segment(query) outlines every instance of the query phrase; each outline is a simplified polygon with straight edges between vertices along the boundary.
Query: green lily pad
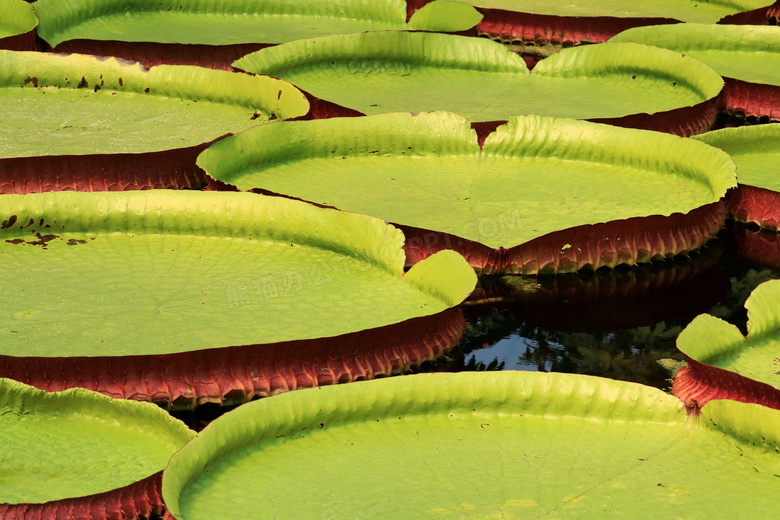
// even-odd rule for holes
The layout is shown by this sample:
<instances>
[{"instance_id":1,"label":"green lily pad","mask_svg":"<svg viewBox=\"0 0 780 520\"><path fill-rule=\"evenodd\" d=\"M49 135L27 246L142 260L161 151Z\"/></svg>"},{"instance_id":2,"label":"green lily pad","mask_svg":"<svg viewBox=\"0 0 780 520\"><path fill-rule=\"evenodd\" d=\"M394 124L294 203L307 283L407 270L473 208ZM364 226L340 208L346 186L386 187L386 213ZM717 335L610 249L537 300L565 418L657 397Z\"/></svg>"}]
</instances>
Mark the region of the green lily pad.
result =
<instances>
[{"instance_id":1,"label":"green lily pad","mask_svg":"<svg viewBox=\"0 0 780 520\"><path fill-rule=\"evenodd\" d=\"M191 147L278 118L283 119L304 115L309 107L304 95L285 81L185 66L162 66L145 69L135 63L77 55L62 56L31 52L0 51L0 96L0 158L66 155L140 153Z\"/></svg>"},{"instance_id":2,"label":"green lily pad","mask_svg":"<svg viewBox=\"0 0 780 520\"><path fill-rule=\"evenodd\" d=\"M699 420L687 417L682 402L655 388L586 376L509 371L494 373L423 374L295 392L247 404L217 419L174 456L163 474L163 496L171 514L179 520L315 517L414 518L436 515L461 518L538 518L689 517L759 517L774 509L780 458L780 411L732 402L714 402L705 407ZM739 501L721 500L725 493L741 496Z\"/></svg>"},{"instance_id":3,"label":"green lily pad","mask_svg":"<svg viewBox=\"0 0 780 520\"><path fill-rule=\"evenodd\" d=\"M775 26L723 25L695 24L681 24L640 27L627 30L613 37L610 42L635 42L670 49L701 60L711 67L720 75L748 82L780 86L780 30Z\"/></svg>"},{"instance_id":4,"label":"green lily pad","mask_svg":"<svg viewBox=\"0 0 780 520\"><path fill-rule=\"evenodd\" d=\"M535 114L583 119L596 118L615 118L638 113L655 113L699 104L716 96L722 87L722 79L705 65L676 53L645 46L622 44L606 44L566 50L541 62L530 74L523 59L491 40L441 34L386 31L301 40L255 52L235 62L234 67L245 71L270 75L290 81L314 96L368 114L401 111L415 112L444 110L461 113L473 121L505 120L514 115Z\"/></svg>"},{"instance_id":5,"label":"green lily pad","mask_svg":"<svg viewBox=\"0 0 780 520\"><path fill-rule=\"evenodd\" d=\"M257 188L353 212L373 215L393 223L446 233L494 248L511 248L548 234L573 227L641 216L681 214L719 200L736 182L733 163L726 154L714 148L666 134L618 128L594 123L529 116L515 117L488 137L481 149L467 119L452 113L424 113L420 114L388 114L366 117L280 123L262 126L217 142L199 156L198 165L215 178L244 190Z\"/></svg>"},{"instance_id":6,"label":"green lily pad","mask_svg":"<svg viewBox=\"0 0 780 520\"><path fill-rule=\"evenodd\" d=\"M468 3L477 7L565 17L590 17L647 18L658 17L671 18L686 22L714 23L726 16L766 7L773 3L769 0L648 0L640 2L626 2L622 0L607 0L571 2L552 2L544 0L525 0L519 4L516 0L468 0Z\"/></svg>"},{"instance_id":7,"label":"green lily pad","mask_svg":"<svg viewBox=\"0 0 780 520\"><path fill-rule=\"evenodd\" d=\"M172 454L194 436L194 432L155 405L114 399L82 389L50 393L7 379L0 379L0 457L4 469L0 477L0 504L35 504L86 496L110 491L131 485L161 471L167 464Z\"/></svg>"},{"instance_id":8,"label":"green lily pad","mask_svg":"<svg viewBox=\"0 0 780 520\"><path fill-rule=\"evenodd\" d=\"M406 3L402 0L330 0L326 2L314 0L253 0L246 2L195 0L180 1L132 0L119 3L112 0L40 0L35 4L40 22L39 35L52 46L74 39L192 44L228 45L246 43L282 43L298 39L371 30L406 29ZM418 30L436 30L459 31L473 27L482 16L468 4L440 0L409 21L409 27Z\"/></svg>"},{"instance_id":9,"label":"green lily pad","mask_svg":"<svg viewBox=\"0 0 780 520\"><path fill-rule=\"evenodd\" d=\"M678 348L688 357L700 363L732 372L758 382L780 389L780 293L780 281L773 281L763 283L755 289L745 303L748 315L747 336L743 336L736 326L707 314L699 315L682 331L677 341Z\"/></svg>"},{"instance_id":10,"label":"green lily pad","mask_svg":"<svg viewBox=\"0 0 780 520\"><path fill-rule=\"evenodd\" d=\"M0 39L20 35L32 31L38 24L38 20L35 15L32 5L23 0L2 0L1 6L3 13L0 23Z\"/></svg>"},{"instance_id":11,"label":"green lily pad","mask_svg":"<svg viewBox=\"0 0 780 520\"><path fill-rule=\"evenodd\" d=\"M430 262L404 274L403 234L379 219L319 208L300 202L241 193L161 191L113 193L57 193L0 196L0 273L4 279L4 303L0 312L0 355L22 357L101 357L166 354L222 347L321 338L381 327L417 317L437 314L458 304L473 290L476 278L469 266L455 253L430 258Z\"/></svg>"}]
</instances>

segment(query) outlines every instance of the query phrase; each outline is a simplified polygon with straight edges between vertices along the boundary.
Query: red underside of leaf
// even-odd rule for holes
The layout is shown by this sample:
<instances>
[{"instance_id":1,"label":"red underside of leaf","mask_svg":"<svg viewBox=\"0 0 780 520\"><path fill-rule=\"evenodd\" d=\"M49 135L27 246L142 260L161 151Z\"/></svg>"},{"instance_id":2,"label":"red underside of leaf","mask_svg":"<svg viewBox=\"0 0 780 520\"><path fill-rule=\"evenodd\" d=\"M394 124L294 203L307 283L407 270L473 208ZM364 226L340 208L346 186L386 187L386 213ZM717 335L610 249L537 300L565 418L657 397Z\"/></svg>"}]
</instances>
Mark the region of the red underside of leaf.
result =
<instances>
[{"instance_id":1,"label":"red underside of leaf","mask_svg":"<svg viewBox=\"0 0 780 520\"><path fill-rule=\"evenodd\" d=\"M737 221L747 223L754 223L763 228L777 231L780 224L780 193L769 189L740 184L737 188L733 188L728 191L725 198L727 210Z\"/></svg>"},{"instance_id":2,"label":"red underside of leaf","mask_svg":"<svg viewBox=\"0 0 780 520\"><path fill-rule=\"evenodd\" d=\"M223 348L156 356L95 357L53 358L0 356L0 377L8 377L48 391L56 391L79 387L97 391L112 397L155 402L168 407L189 408L208 402L231 404L248 401L257 396L267 396L291 390L348 382L404 371L427 360L433 360L459 341L465 328L465 320L459 306L431 316L416 318L381 328L328 338Z\"/></svg>"},{"instance_id":3,"label":"red underside of leaf","mask_svg":"<svg viewBox=\"0 0 780 520\"><path fill-rule=\"evenodd\" d=\"M36 36L37 32L35 29L23 34L12 36L4 38L0 38L0 49L16 51L37 51L37 43Z\"/></svg>"},{"instance_id":4,"label":"red underside of leaf","mask_svg":"<svg viewBox=\"0 0 780 520\"><path fill-rule=\"evenodd\" d=\"M187 148L140 154L106 154L63 156L44 156L0 159L0 194L20 194L57 191L118 191L148 189L200 189L208 184L206 174L196 166L196 158L210 143Z\"/></svg>"},{"instance_id":5,"label":"red underside of leaf","mask_svg":"<svg viewBox=\"0 0 780 520\"><path fill-rule=\"evenodd\" d=\"M489 278L482 278L480 287L472 293L467 306L470 310L478 311L478 300L482 300L493 308L497 305L517 315L522 320L549 330L564 332L614 331L632 329L674 319L688 319L707 311L724 297L730 289L730 281L718 263L724 250L721 246L705 251L701 257L689 259L671 266L643 267L625 272L614 271L580 275L575 274L536 278L539 285L534 291L513 290L499 283L491 283Z\"/></svg>"},{"instance_id":6,"label":"red underside of leaf","mask_svg":"<svg viewBox=\"0 0 780 520\"><path fill-rule=\"evenodd\" d=\"M733 255L740 261L758 267L764 267L780 271L780 242L777 231L759 230L755 231L741 225L727 227L723 233L723 237Z\"/></svg>"},{"instance_id":7,"label":"red underside of leaf","mask_svg":"<svg viewBox=\"0 0 780 520\"><path fill-rule=\"evenodd\" d=\"M79 498L59 500L42 504L0 504L0 517L4 520L134 520L140 518L149 518L152 514L161 515L165 510L161 493L162 471L151 476L120 489Z\"/></svg>"},{"instance_id":8,"label":"red underside of leaf","mask_svg":"<svg viewBox=\"0 0 780 520\"><path fill-rule=\"evenodd\" d=\"M479 243L448 234L396 224L406 235L406 264L412 265L442 249L452 249L461 253L475 270L482 274L523 274L568 273L583 269L596 269L603 266L634 265L693 251L715 236L725 221L725 204L720 201L693 210L687 214L675 213L669 216L654 215L580 226L550 233L509 249L493 249Z\"/></svg>"},{"instance_id":9,"label":"red underside of leaf","mask_svg":"<svg viewBox=\"0 0 780 520\"><path fill-rule=\"evenodd\" d=\"M767 11L767 16L768 20L771 25L777 25L780 20L780 1L776 1Z\"/></svg>"},{"instance_id":10,"label":"red underside of leaf","mask_svg":"<svg viewBox=\"0 0 780 520\"><path fill-rule=\"evenodd\" d=\"M780 410L780 390L767 384L756 381L733 372L699 362L686 356L689 365L678 372L673 381L672 393L686 404L690 413L695 413L710 400L719 399L728 399L746 403L754 403Z\"/></svg>"},{"instance_id":11,"label":"red underside of leaf","mask_svg":"<svg viewBox=\"0 0 780 520\"><path fill-rule=\"evenodd\" d=\"M161 64L178 65L194 65L214 69L232 71L232 63L246 55L256 51L274 45L255 43L215 46L215 45L109 41L76 39L64 42L53 48L49 47L49 52L89 54L99 56L111 56L142 63L147 68Z\"/></svg>"},{"instance_id":12,"label":"red underside of leaf","mask_svg":"<svg viewBox=\"0 0 780 520\"><path fill-rule=\"evenodd\" d=\"M666 18L633 18L556 16L507 11L496 9L478 9L484 16L482 20L476 27L476 35L509 44L520 46L543 46L547 45L568 47L591 43L603 43L620 32L634 27L675 23L677 20Z\"/></svg>"},{"instance_id":13,"label":"red underside of leaf","mask_svg":"<svg viewBox=\"0 0 780 520\"><path fill-rule=\"evenodd\" d=\"M717 22L718 24L729 25L769 25L768 11L767 7L757 9L726 16Z\"/></svg>"},{"instance_id":14,"label":"red underside of leaf","mask_svg":"<svg viewBox=\"0 0 780 520\"><path fill-rule=\"evenodd\" d=\"M717 102L714 98L695 105L651 114L642 113L616 118L605 118L589 119L593 122L609 124L621 127L658 131L686 137L706 132L711 129L717 118Z\"/></svg>"},{"instance_id":15,"label":"red underside of leaf","mask_svg":"<svg viewBox=\"0 0 780 520\"><path fill-rule=\"evenodd\" d=\"M725 85L720 95L717 99L717 105L718 111L730 117L741 118L756 118L761 122L780 121L780 86L752 83L730 78L724 78Z\"/></svg>"}]
</instances>

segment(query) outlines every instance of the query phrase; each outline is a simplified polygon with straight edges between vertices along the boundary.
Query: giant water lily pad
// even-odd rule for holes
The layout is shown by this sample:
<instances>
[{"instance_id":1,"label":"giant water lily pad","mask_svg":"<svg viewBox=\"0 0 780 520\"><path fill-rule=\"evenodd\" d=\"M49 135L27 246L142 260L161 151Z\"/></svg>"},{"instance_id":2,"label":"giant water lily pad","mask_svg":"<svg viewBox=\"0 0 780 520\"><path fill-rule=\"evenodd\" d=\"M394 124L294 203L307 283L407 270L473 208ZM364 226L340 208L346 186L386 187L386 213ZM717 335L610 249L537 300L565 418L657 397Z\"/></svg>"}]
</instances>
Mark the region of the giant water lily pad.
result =
<instances>
[{"instance_id":1,"label":"giant water lily pad","mask_svg":"<svg viewBox=\"0 0 780 520\"><path fill-rule=\"evenodd\" d=\"M619 0L607 0L570 2L537 0L518 2L514 0L468 0L469 4L480 8L497 9L508 11L519 11L536 14L573 17L652 18L656 17L671 18L686 22L714 23L727 16L743 12L767 7L773 3L769 0L708 0L704 2L696 0L651 0L629 3Z\"/></svg>"},{"instance_id":2,"label":"giant water lily pad","mask_svg":"<svg viewBox=\"0 0 780 520\"><path fill-rule=\"evenodd\" d=\"M691 405L695 404L702 405L711 399L729 398L747 402L756 402L775 408L780 408L780 326L780 281L774 280L758 286L744 304L748 315L747 336L743 336L737 327L711 315L705 314L698 316L680 335L677 342L678 347L686 356L690 363L689 367L679 373L674 383L674 393Z\"/></svg>"},{"instance_id":3,"label":"giant water lily pad","mask_svg":"<svg viewBox=\"0 0 780 520\"><path fill-rule=\"evenodd\" d=\"M758 125L733 128L726 128L700 135L695 138L710 145L715 146L727 152L736 162L739 182L737 189L729 192L726 199L727 209L738 221L757 224L762 227L777 231L780 224L780 125Z\"/></svg>"},{"instance_id":4,"label":"giant water lily pad","mask_svg":"<svg viewBox=\"0 0 780 520\"><path fill-rule=\"evenodd\" d=\"M496 43L488 40L441 34L388 31L300 40L253 53L233 63L238 69L287 79L314 96L366 114L400 111L414 112L444 110L461 113L473 121L507 120L510 116L530 113L579 119L616 118L642 113L650 114L699 105L713 99L723 86L721 78L702 63L668 51L635 44L607 44L566 50L542 62L530 74L523 59Z\"/></svg>"},{"instance_id":5,"label":"giant water lily pad","mask_svg":"<svg viewBox=\"0 0 780 520\"><path fill-rule=\"evenodd\" d=\"M721 151L697 142L663 134L585 122L530 116L516 117L489 136L481 149L467 119L452 113L388 114L367 117L279 123L258 128L217 142L199 156L198 164L213 177L244 190L259 189L349 211L373 215L408 228L423 228L417 235L407 234L408 250L455 249L469 255L471 265L483 271L558 272L641 261L694 249L720 228L723 216L717 202L736 182L733 162ZM616 226L596 229L594 225L647 216L664 216L663 225L651 219L643 225L627 221ZM681 214L706 209L687 220Z\"/></svg>"},{"instance_id":6,"label":"giant water lily pad","mask_svg":"<svg viewBox=\"0 0 780 520\"><path fill-rule=\"evenodd\" d=\"M75 519L84 508L88 519L90 510L112 513L117 501L130 519L133 509L142 513L154 507L159 513L162 505L156 490L146 495L146 481L163 470L171 456L195 434L185 426L155 405L112 399L80 388L58 393L48 393L8 379L0 379L0 458L3 462L3 472L0 476L0 513L4 518L67 518L62 513L69 512ZM158 503L148 503L156 494Z\"/></svg>"},{"instance_id":7,"label":"giant water lily pad","mask_svg":"<svg viewBox=\"0 0 780 520\"><path fill-rule=\"evenodd\" d=\"M67 189L84 191L174 187L201 187L205 180L194 164L194 157L210 142L222 136L273 120L302 116L310 107L302 92L284 81L183 66L163 66L146 69L136 63L78 55L62 56L31 52L0 51L0 102L0 193L21 193Z\"/></svg>"},{"instance_id":8,"label":"giant water lily pad","mask_svg":"<svg viewBox=\"0 0 780 520\"><path fill-rule=\"evenodd\" d=\"M780 29L775 26L678 24L630 29L616 36L610 41L643 43L678 51L701 60L727 79L726 86L719 102L720 109L733 115L780 120Z\"/></svg>"},{"instance_id":9,"label":"giant water lily pad","mask_svg":"<svg viewBox=\"0 0 780 520\"><path fill-rule=\"evenodd\" d=\"M34 34L31 33L39 23L32 6L27 2L23 0L3 0L0 3L3 15L0 19L0 49L15 49L19 48L20 42L28 39L32 41L33 46L28 46L29 50L34 50ZM24 37L29 34L31 37Z\"/></svg>"},{"instance_id":10,"label":"giant water lily pad","mask_svg":"<svg viewBox=\"0 0 780 520\"><path fill-rule=\"evenodd\" d=\"M0 271L4 279L4 304L0 313L0 373L50 388L65 385L101 389L109 379L110 388L125 387L121 395L138 399L175 400L194 385L197 398L216 400L235 389L248 399L284 366L261 375L262 359L293 348L290 343L335 338L367 356L386 347L401 352L433 337L440 353L443 340L434 334L447 330L446 341L453 341L453 309L475 286L475 274L455 252L437 256L404 274L403 233L380 220L316 207L296 201L239 193L149 191L116 193L62 193L0 196ZM327 356L315 357L316 345L303 343L296 351L313 365L308 370L334 383ZM242 346L259 350L250 355L213 349ZM271 383L270 393L286 389L284 380ZM411 320L416 336L400 331ZM230 353L227 364L208 365Z\"/></svg>"},{"instance_id":11,"label":"giant water lily pad","mask_svg":"<svg viewBox=\"0 0 780 520\"><path fill-rule=\"evenodd\" d=\"M415 375L291 393L245 405L217 419L173 457L163 476L163 494L170 513L179 520L320 517L419 518L437 515L456 518L623 517L663 518L700 516L757 517L774 509L777 484L780 413L762 407L731 402L709 403L699 420L687 417L682 402L654 388L586 376L516 372ZM721 500L725 493L739 493L740 501Z\"/></svg>"}]
</instances>

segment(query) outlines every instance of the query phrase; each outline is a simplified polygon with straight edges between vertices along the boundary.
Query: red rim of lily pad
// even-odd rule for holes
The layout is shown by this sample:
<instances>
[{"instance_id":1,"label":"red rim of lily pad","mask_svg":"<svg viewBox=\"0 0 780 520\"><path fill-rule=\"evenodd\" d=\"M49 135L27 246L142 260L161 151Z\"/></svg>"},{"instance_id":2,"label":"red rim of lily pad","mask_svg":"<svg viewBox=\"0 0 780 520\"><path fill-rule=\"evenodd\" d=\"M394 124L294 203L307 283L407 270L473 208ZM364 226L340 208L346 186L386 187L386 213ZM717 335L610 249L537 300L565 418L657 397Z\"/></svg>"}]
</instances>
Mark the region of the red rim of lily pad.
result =
<instances>
[{"instance_id":1,"label":"red rim of lily pad","mask_svg":"<svg viewBox=\"0 0 780 520\"><path fill-rule=\"evenodd\" d=\"M201 189L208 185L207 176L195 164L196 158L210 143L193 147L142 154L110 154L74 155L8 158L0 158L0 194L21 194L57 191L117 191L155 189Z\"/></svg>"},{"instance_id":2,"label":"red rim of lily pad","mask_svg":"<svg viewBox=\"0 0 780 520\"><path fill-rule=\"evenodd\" d=\"M162 471L123 488L84 497L54 501L41 504L0 504L0 518L7 520L115 520L134 520L163 514L165 507L161 493Z\"/></svg>"},{"instance_id":3,"label":"red rim of lily pad","mask_svg":"<svg viewBox=\"0 0 780 520\"><path fill-rule=\"evenodd\" d=\"M482 244L449 234L398 225L406 237L405 251L408 265L412 265L443 249L454 249L461 253L475 270L482 274L508 273L517 274L541 274L593 269L600 266L613 267L623 264L633 265L671 257L697 249L716 236L727 216L723 200L694 209L686 214L676 213L668 216L654 215L596 224L588 224L550 233L509 249L493 249Z\"/></svg>"},{"instance_id":4,"label":"red rim of lily pad","mask_svg":"<svg viewBox=\"0 0 780 520\"><path fill-rule=\"evenodd\" d=\"M47 45L48 51L56 53L71 53L88 54L100 56L112 56L142 63L146 68L164 64L175 65L193 65L214 69L232 71L231 63L247 54L272 45L255 43L227 45L175 44L148 42L129 42L77 39L64 42L54 47Z\"/></svg>"},{"instance_id":5,"label":"red rim of lily pad","mask_svg":"<svg viewBox=\"0 0 780 520\"><path fill-rule=\"evenodd\" d=\"M597 271L593 273L576 273L553 276L529 277L508 276L499 278L483 277L478 287L465 304L469 316L479 313L483 302L491 309L498 307L509 311L522 320L549 330L564 332L582 332L627 330L675 319L689 319L708 310L725 296L730 288L729 279L718 264L724 250L718 241L713 246L702 248L701 254L669 264L644 265L626 270Z\"/></svg>"},{"instance_id":6,"label":"red rim of lily pad","mask_svg":"<svg viewBox=\"0 0 780 520\"><path fill-rule=\"evenodd\" d=\"M37 31L35 29L23 34L12 36L4 38L0 38L0 49L19 51L33 51L37 50Z\"/></svg>"},{"instance_id":7,"label":"red rim of lily pad","mask_svg":"<svg viewBox=\"0 0 780 520\"><path fill-rule=\"evenodd\" d=\"M728 213L740 222L756 224L762 228L777 231L780 227L780 192L764 188L741 184L737 188L733 188L728 191L726 197L726 206Z\"/></svg>"},{"instance_id":8,"label":"red rim of lily pad","mask_svg":"<svg viewBox=\"0 0 780 520\"><path fill-rule=\"evenodd\" d=\"M728 117L744 120L761 122L780 121L780 86L747 82L732 78L724 77L724 87L721 93L717 98L718 111Z\"/></svg>"},{"instance_id":9,"label":"red rim of lily pad","mask_svg":"<svg viewBox=\"0 0 780 520\"><path fill-rule=\"evenodd\" d=\"M723 233L723 237L735 257L739 260L752 265L780 271L780 241L777 232L768 230L754 230L745 225L735 225L727 227Z\"/></svg>"},{"instance_id":10,"label":"red rim of lily pad","mask_svg":"<svg viewBox=\"0 0 780 520\"><path fill-rule=\"evenodd\" d=\"M465 320L459 307L454 307L434 315L414 318L376 330L366 330L328 338L231 347L163 355L52 358L0 356L0 377L8 377L47 391L57 391L78 387L96 391L111 397L155 402L169 408L191 408L209 402L227 405L246 402L257 396L268 396L291 390L362 380L407 371L425 361L433 360L458 343L465 329Z\"/></svg>"}]
</instances>

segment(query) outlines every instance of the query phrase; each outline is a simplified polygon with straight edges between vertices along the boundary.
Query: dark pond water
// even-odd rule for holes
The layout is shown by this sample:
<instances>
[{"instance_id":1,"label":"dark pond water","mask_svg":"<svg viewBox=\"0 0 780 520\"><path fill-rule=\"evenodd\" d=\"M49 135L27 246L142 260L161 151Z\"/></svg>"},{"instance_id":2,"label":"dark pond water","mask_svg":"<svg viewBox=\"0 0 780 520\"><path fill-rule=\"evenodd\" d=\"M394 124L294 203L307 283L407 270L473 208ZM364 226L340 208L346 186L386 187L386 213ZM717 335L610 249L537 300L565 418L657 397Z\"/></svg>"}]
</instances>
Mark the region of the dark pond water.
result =
<instances>
[{"instance_id":1,"label":"dark pond water","mask_svg":"<svg viewBox=\"0 0 780 520\"><path fill-rule=\"evenodd\" d=\"M439 358L414 368L411 372L442 372L504 370L520 370L585 374L636 382L669 390L672 374L684 358L674 345L678 334L698 314L709 313L736 325L746 332L745 300L757 285L780 276L780 242L776 233L760 232L747 226L730 223L718 238L690 256L629 268L546 277L496 276L481 278L477 292L462 306L468 325L460 343ZM172 413L198 431L230 408L204 404L194 411L176 411Z\"/></svg>"}]
</instances>

